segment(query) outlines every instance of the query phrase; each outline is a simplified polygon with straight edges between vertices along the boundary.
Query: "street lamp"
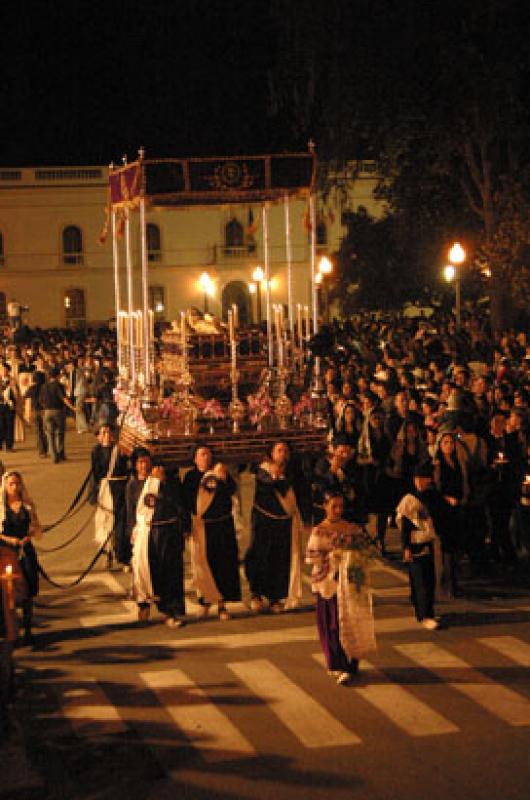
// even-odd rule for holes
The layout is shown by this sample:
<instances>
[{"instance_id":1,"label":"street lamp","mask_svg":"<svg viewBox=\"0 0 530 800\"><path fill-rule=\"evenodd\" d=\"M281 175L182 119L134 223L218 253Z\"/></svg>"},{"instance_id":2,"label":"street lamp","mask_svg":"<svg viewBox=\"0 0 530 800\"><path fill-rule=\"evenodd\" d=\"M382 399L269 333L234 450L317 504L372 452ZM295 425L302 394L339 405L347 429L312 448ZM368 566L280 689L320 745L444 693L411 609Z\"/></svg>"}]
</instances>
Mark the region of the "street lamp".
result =
<instances>
[{"instance_id":1,"label":"street lamp","mask_svg":"<svg viewBox=\"0 0 530 800\"><path fill-rule=\"evenodd\" d=\"M262 312L261 303L261 289L262 283L264 279L264 272L261 266L257 266L254 270L252 274L252 278L256 285L257 305L257 322L259 326L261 323L261 316Z\"/></svg>"},{"instance_id":2,"label":"street lamp","mask_svg":"<svg viewBox=\"0 0 530 800\"><path fill-rule=\"evenodd\" d=\"M466 254L464 249L459 242L455 242L450 249L448 254L449 262L454 267L455 290L455 302L456 322L457 330L460 330L461 324L461 266L465 260Z\"/></svg>"},{"instance_id":3,"label":"street lamp","mask_svg":"<svg viewBox=\"0 0 530 800\"><path fill-rule=\"evenodd\" d=\"M318 272L314 279L318 286L323 286L324 314L325 323L329 323L329 291L327 283L324 278L332 273L333 269L333 264L327 256L323 256L319 262Z\"/></svg>"},{"instance_id":4,"label":"street lamp","mask_svg":"<svg viewBox=\"0 0 530 800\"><path fill-rule=\"evenodd\" d=\"M209 310L208 305L208 297L213 296L214 290L214 283L211 277L207 272L203 272L200 277L199 284L203 292L204 298L204 311L206 314Z\"/></svg>"}]
</instances>

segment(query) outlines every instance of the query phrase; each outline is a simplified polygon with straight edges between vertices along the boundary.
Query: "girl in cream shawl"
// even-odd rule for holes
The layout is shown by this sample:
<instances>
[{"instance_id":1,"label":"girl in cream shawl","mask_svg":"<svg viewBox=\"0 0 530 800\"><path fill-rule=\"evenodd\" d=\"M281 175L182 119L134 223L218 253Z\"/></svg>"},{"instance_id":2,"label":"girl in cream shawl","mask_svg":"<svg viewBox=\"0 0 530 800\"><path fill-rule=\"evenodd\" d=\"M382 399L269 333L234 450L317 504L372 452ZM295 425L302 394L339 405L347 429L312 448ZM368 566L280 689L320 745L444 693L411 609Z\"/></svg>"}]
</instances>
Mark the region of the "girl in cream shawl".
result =
<instances>
[{"instance_id":1,"label":"girl in cream shawl","mask_svg":"<svg viewBox=\"0 0 530 800\"><path fill-rule=\"evenodd\" d=\"M360 658L375 649L375 636L371 597L368 586L368 571L372 557L367 536L360 527L342 519L344 498L339 494L330 492L326 495L324 503L325 519L313 529L307 545L306 562L313 566L311 580L317 603L317 627L329 674L336 678L338 684L347 684L357 672Z\"/></svg>"}]
</instances>

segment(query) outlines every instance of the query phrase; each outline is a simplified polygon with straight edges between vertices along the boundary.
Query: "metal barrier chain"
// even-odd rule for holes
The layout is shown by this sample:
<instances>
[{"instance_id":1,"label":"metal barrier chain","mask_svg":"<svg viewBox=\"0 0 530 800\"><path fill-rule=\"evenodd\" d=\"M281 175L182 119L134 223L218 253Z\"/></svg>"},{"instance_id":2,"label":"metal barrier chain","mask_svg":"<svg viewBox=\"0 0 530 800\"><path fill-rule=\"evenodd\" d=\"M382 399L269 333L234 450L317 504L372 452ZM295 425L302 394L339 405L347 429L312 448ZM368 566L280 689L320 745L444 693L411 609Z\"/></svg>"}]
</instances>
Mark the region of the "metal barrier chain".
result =
<instances>
[{"instance_id":1,"label":"metal barrier chain","mask_svg":"<svg viewBox=\"0 0 530 800\"><path fill-rule=\"evenodd\" d=\"M39 562L38 567L39 572L48 583L56 588L63 589L68 589L80 584L84 579L93 569L97 561L106 549L107 545L111 538L113 532L111 531L108 535L105 541L101 546L87 568L82 572L80 576L70 583L66 584L61 584L51 579Z\"/></svg>"}]
</instances>

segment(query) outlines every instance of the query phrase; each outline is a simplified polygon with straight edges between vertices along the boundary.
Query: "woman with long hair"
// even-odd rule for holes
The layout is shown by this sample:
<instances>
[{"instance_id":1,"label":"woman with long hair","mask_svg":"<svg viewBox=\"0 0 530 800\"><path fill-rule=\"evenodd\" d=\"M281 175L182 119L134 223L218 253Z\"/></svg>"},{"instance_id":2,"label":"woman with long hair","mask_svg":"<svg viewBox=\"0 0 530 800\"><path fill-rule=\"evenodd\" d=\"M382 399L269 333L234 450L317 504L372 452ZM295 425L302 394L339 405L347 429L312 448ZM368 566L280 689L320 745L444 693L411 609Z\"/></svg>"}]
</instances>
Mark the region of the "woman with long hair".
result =
<instances>
[{"instance_id":1,"label":"woman with long hair","mask_svg":"<svg viewBox=\"0 0 530 800\"><path fill-rule=\"evenodd\" d=\"M467 463L463 455L457 447L457 440L453 432L443 432L440 437L434 460L434 482L442 498L442 510L438 533L441 541L443 566L442 573L442 584L449 597L455 596L458 590L457 573L457 563L458 551L463 543L463 509L469 498L469 487Z\"/></svg>"},{"instance_id":2,"label":"woman with long hair","mask_svg":"<svg viewBox=\"0 0 530 800\"><path fill-rule=\"evenodd\" d=\"M15 471L7 471L2 478L0 497L0 569L4 572L6 566L11 565L15 584L15 598L23 613L24 644L32 644L32 630L33 598L37 595L39 586L37 558L32 542L32 538L39 538L42 534L42 529L37 516L35 506L28 493L20 473Z\"/></svg>"}]
</instances>

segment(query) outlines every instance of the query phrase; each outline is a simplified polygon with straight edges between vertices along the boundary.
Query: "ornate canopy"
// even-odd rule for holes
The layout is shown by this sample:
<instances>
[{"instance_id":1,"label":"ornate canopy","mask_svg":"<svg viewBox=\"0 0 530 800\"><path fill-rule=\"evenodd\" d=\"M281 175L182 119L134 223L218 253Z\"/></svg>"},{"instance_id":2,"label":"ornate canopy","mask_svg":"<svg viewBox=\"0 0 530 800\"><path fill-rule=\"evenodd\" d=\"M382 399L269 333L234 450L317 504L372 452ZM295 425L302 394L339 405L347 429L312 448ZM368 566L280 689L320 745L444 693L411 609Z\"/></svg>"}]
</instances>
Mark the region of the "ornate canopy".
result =
<instances>
[{"instance_id":1,"label":"ornate canopy","mask_svg":"<svg viewBox=\"0 0 530 800\"><path fill-rule=\"evenodd\" d=\"M110 200L113 207L135 206L142 196L152 205L163 206L200 205L278 201L286 196L307 195L314 189L316 174L316 158L313 152L305 153L252 156L170 159L142 159L111 170L109 177Z\"/></svg>"}]
</instances>

